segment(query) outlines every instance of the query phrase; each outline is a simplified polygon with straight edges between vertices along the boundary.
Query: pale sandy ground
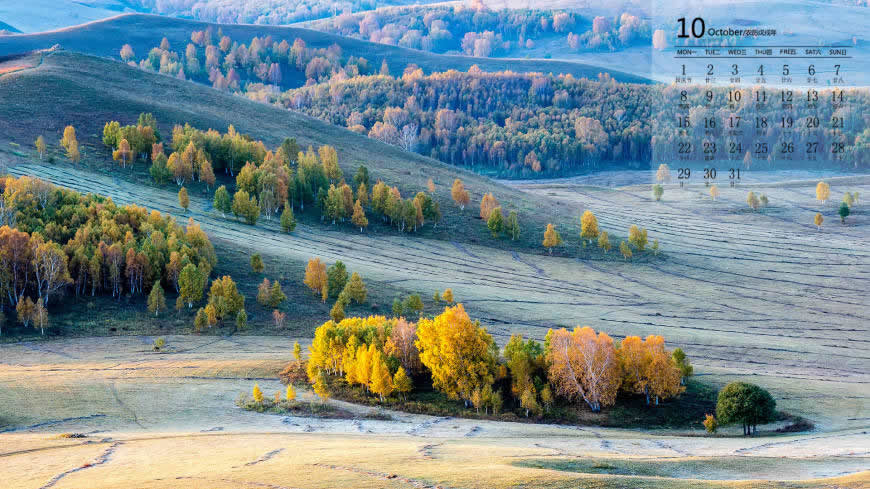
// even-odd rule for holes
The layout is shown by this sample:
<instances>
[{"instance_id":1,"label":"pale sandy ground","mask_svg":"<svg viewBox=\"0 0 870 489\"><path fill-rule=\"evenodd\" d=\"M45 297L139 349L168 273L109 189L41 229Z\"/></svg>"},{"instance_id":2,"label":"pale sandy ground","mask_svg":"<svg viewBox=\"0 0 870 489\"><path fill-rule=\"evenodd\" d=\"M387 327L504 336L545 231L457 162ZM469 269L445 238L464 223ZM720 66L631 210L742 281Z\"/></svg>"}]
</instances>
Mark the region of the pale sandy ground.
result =
<instances>
[{"instance_id":1,"label":"pale sandy ground","mask_svg":"<svg viewBox=\"0 0 870 489\"><path fill-rule=\"evenodd\" d=\"M64 431L97 431L92 436L123 440L160 433L200 433L219 438L181 437L199 462L210 451L236 446L253 460L271 450L254 450L238 432L280 433L278 444L310 443L312 433L330 433L322 442L346 446L388 444L383 460L369 457L340 465L384 473L401 467L403 475L448 482L458 487L492 487L570 477L565 474L506 465L514 448L529 458L549 449L548 455L644 457L789 457L768 472L750 464L732 469L736 478L797 479L835 476L868 468L868 435L868 282L867 217L862 202L844 227L834 213L844 190L870 195L870 180L862 178L831 179L832 201L821 205L814 201L815 179L782 184L760 181L750 188L768 194L772 206L759 214L745 210L746 188L723 188L720 200L711 202L702 183L683 190L669 185L662 203L651 202L648 184L610 190L561 182L517 184L523 188L561 201L570 216L590 207L599 217L602 228L625 237L629 224L638 223L661 241L664 256L650 263L599 262L498 250L422 239L315 232L304 226L288 237L267 226L248 227L214 216L207 201L192 198L193 215L215 239L293 260L340 259L365 276L423 291L450 287L501 341L517 330L541 339L548 327L587 324L615 335L659 333L688 351L699 375L715 384L742 378L770 388L782 408L815 420L817 431L804 435L770 438L706 438L631 431L498 423L395 414L391 422L301 420L239 412L232 401L258 378L268 394L280 386L268 378L290 355L291 338L169 338L177 353L158 355L147 352L150 338L82 339L0 346L0 415L25 428L0 436L0 466L18 458L10 453L40 444L57 445L48 433ZM110 195L118 203L134 203L176 213L175 192L130 187L105 175L69 172L67 167L17 166L11 172L38 175L63 186ZM461 444L466 459L442 467L402 448L424 443ZM127 441L110 452L110 462L62 477L55 487L77 487L72 480L107 469L127 450L140 455L147 442ZM54 465L20 487L39 487L69 466L45 451ZM343 487L338 478L319 484L270 477L275 487ZM295 456L312 457L316 452L288 448L257 467ZM469 476L475 454L493 457L478 467L494 479ZM866 477L835 482L843 487L865 487ZM822 232L811 224L817 209L827 216ZM235 469L222 462L219 473L229 479ZM576 230L561 230L576 248ZM802 464L796 457L810 457L824 464ZM170 463L188 466L193 460L181 456ZM134 486L172 487L152 480ZM322 448L325 459L338 458L337 452ZM392 487L379 478L376 487Z\"/></svg>"}]
</instances>

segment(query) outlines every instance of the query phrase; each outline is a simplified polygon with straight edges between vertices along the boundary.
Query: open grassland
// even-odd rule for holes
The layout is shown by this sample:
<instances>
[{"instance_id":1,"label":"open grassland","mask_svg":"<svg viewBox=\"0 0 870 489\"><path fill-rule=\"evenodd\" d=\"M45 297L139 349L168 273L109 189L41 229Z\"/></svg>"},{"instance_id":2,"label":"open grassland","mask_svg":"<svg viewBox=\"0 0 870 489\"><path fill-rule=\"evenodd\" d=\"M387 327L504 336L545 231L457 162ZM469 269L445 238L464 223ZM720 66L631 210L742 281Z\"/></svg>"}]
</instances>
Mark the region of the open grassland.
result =
<instances>
[{"instance_id":1,"label":"open grassland","mask_svg":"<svg viewBox=\"0 0 870 489\"><path fill-rule=\"evenodd\" d=\"M151 353L148 338L138 337L69 340L0 346L0 406L10 406L1 410L0 463L8 470L7 483L16 488L182 487L287 487L292 488L341 487L568 488L750 488L867 487L867 470L866 435L862 430L758 438L690 436L600 428L520 424L385 412L377 419L367 419L374 409L331 401L357 416L352 419L317 419L254 413L235 408L234 398L257 382L268 396L282 387L273 377L290 350L293 338L259 337L213 338L170 336L170 353ZM86 438L61 438L58 433L86 433ZM311 392L301 390L301 399L312 400ZM790 482L738 481L744 479L765 479Z\"/></svg>"},{"instance_id":2,"label":"open grassland","mask_svg":"<svg viewBox=\"0 0 870 489\"><path fill-rule=\"evenodd\" d=\"M571 201L572 208L590 208L601 217L603 229L619 229L637 220L662 242L667 257L651 263L598 262L503 251L482 246L410 237L348 234L302 226L289 237L271 226L248 227L207 212L208 202L192 198L193 216L213 238L218 247L256 251L277 259L301 262L314 255L330 261L340 259L369 278L424 293L449 287L501 342L516 331L541 340L549 327L589 325L617 336L659 334L688 351L700 374L715 384L744 377L771 389L783 409L812 418L824 429L867 426L867 349L866 308L867 252L859 245L867 228L860 204L846 227L835 221L832 202L825 205L828 222L821 232L808 223L815 211L812 183L794 183L790 185L760 184L751 188L766 192L773 204L759 213L744 210L744 188L724 189L717 203L697 198L703 187L684 190L668 189L665 202L650 202L648 188L605 190L594 187L527 187ZM117 184L107 176L48 166L22 165L11 168L11 173L34 175L70 188L109 195L119 203L144 202L159 210L176 213L174 192ZM865 178L832 181L832 196L847 188L866 195L870 188Z\"/></svg>"},{"instance_id":3,"label":"open grassland","mask_svg":"<svg viewBox=\"0 0 870 489\"><path fill-rule=\"evenodd\" d=\"M159 45L163 36L168 39L174 50L181 50L189 43L191 32L213 25L216 32L218 26L224 34L241 43L249 43L254 36L264 37L270 35L277 41L284 39L291 43L298 37L310 48L327 48L334 44L341 47L343 56L364 57L378 66L386 59L392 74L400 76L407 65L415 64L428 73L455 69L464 71L476 64L484 71L538 72L570 75L595 79L601 73L607 72L619 82L646 83L645 74L635 75L569 61L481 58L435 54L401 47L369 42L296 27L249 25L217 25L188 20L141 14L126 14L78 26L41 33L0 37L0 56L48 48L56 44L68 50L120 60L119 52L123 44L130 44L135 52L143 56L151 49Z\"/></svg>"}]
</instances>

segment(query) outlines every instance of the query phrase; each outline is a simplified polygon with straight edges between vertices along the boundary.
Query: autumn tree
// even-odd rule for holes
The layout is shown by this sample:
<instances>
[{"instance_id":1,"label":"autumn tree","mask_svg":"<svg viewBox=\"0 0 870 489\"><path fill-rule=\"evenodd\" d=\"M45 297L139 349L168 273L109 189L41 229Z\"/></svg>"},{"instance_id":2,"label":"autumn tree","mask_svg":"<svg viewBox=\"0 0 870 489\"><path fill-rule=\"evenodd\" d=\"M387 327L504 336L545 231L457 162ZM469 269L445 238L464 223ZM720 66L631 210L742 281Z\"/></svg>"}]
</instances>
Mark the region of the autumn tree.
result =
<instances>
[{"instance_id":1,"label":"autumn tree","mask_svg":"<svg viewBox=\"0 0 870 489\"><path fill-rule=\"evenodd\" d=\"M202 331L205 327L209 325L208 316L204 308L200 307L197 311L194 318L194 332L198 333Z\"/></svg>"},{"instance_id":2,"label":"autumn tree","mask_svg":"<svg viewBox=\"0 0 870 489\"><path fill-rule=\"evenodd\" d=\"M760 202L758 198L754 192L750 191L747 196L746 202L751 209L756 210L760 207Z\"/></svg>"},{"instance_id":3,"label":"autumn tree","mask_svg":"<svg viewBox=\"0 0 870 489\"><path fill-rule=\"evenodd\" d=\"M622 241L619 246L619 249L624 258L624 259L628 260L631 259L633 254L630 247L629 246L626 241Z\"/></svg>"},{"instance_id":4,"label":"autumn tree","mask_svg":"<svg viewBox=\"0 0 870 489\"><path fill-rule=\"evenodd\" d=\"M582 239L586 239L591 244L593 239L599 236L599 231L597 217L588 209L584 211L581 217L581 233L580 235Z\"/></svg>"},{"instance_id":5,"label":"autumn tree","mask_svg":"<svg viewBox=\"0 0 870 489\"><path fill-rule=\"evenodd\" d=\"M121 139L118 144L117 149L113 153L113 159L121 164L122 168L126 168L126 164L131 160L132 155L132 151L129 143L127 139Z\"/></svg>"},{"instance_id":6,"label":"autumn tree","mask_svg":"<svg viewBox=\"0 0 870 489\"><path fill-rule=\"evenodd\" d=\"M480 207L480 218L486 222L489 218L490 214L495 208L500 207L500 205L492 193L485 193L481 200Z\"/></svg>"},{"instance_id":7,"label":"autumn tree","mask_svg":"<svg viewBox=\"0 0 870 489\"><path fill-rule=\"evenodd\" d=\"M239 292L236 284L228 274L224 276L213 280L208 295L208 304L215 307L215 314L218 319L229 318L234 318L240 311L244 309L245 300L243 295Z\"/></svg>"},{"instance_id":8,"label":"autumn tree","mask_svg":"<svg viewBox=\"0 0 870 489\"><path fill-rule=\"evenodd\" d=\"M619 363L612 339L603 332L597 334L589 327L576 327L572 333L565 329L548 331L547 358L549 366L548 377L558 394L570 400L575 399L584 401L593 412L599 412L601 408L614 404L620 383Z\"/></svg>"},{"instance_id":9,"label":"autumn tree","mask_svg":"<svg viewBox=\"0 0 870 489\"><path fill-rule=\"evenodd\" d=\"M455 203L459 206L462 211L465 207L470 201L470 197L468 191L464 187L463 182L457 178L454 182L451 191L451 195Z\"/></svg>"},{"instance_id":10,"label":"autumn tree","mask_svg":"<svg viewBox=\"0 0 870 489\"><path fill-rule=\"evenodd\" d=\"M250 259L250 266L251 270L255 273L262 273L265 267L260 254L255 252Z\"/></svg>"},{"instance_id":11,"label":"autumn tree","mask_svg":"<svg viewBox=\"0 0 870 489\"><path fill-rule=\"evenodd\" d=\"M296 396L296 394L295 390L292 385L293 384L288 384L286 388L285 394L285 398L287 401L291 401L295 400Z\"/></svg>"},{"instance_id":12,"label":"autumn tree","mask_svg":"<svg viewBox=\"0 0 870 489\"><path fill-rule=\"evenodd\" d=\"M60 145L66 150L69 151L72 144L77 144L77 139L76 132L74 127L70 125L65 127L62 138L60 141Z\"/></svg>"},{"instance_id":13,"label":"autumn tree","mask_svg":"<svg viewBox=\"0 0 870 489\"><path fill-rule=\"evenodd\" d=\"M718 423L716 419L713 415L709 413L705 415L705 418L702 423L707 433L712 434L716 432L718 428Z\"/></svg>"},{"instance_id":14,"label":"autumn tree","mask_svg":"<svg viewBox=\"0 0 870 489\"><path fill-rule=\"evenodd\" d=\"M380 350L376 350L371 360L372 370L370 377L370 389L372 393L379 395L381 402L383 402L385 397L389 396L395 389L386 360Z\"/></svg>"},{"instance_id":15,"label":"autumn tree","mask_svg":"<svg viewBox=\"0 0 870 489\"><path fill-rule=\"evenodd\" d=\"M509 237L510 236L513 241L519 238L521 230L519 225L517 212L512 210L509 214L505 224L505 231Z\"/></svg>"},{"instance_id":16,"label":"autumn tree","mask_svg":"<svg viewBox=\"0 0 870 489\"><path fill-rule=\"evenodd\" d=\"M354 205L351 220L354 226L359 227L361 233L368 225L368 220L365 214L365 212L359 199L357 199Z\"/></svg>"},{"instance_id":17,"label":"autumn tree","mask_svg":"<svg viewBox=\"0 0 870 489\"><path fill-rule=\"evenodd\" d=\"M248 225L255 225L260 214L260 209L255 196L252 196L243 190L239 190L234 194L231 210L236 217L242 217Z\"/></svg>"},{"instance_id":18,"label":"autumn tree","mask_svg":"<svg viewBox=\"0 0 870 489\"><path fill-rule=\"evenodd\" d=\"M489 212L489 217L487 220L487 226L491 234L494 238L498 238L504 229L504 218L502 212L501 207L496 207Z\"/></svg>"},{"instance_id":19,"label":"autumn tree","mask_svg":"<svg viewBox=\"0 0 870 489\"><path fill-rule=\"evenodd\" d=\"M41 135L36 138L35 145L38 155L39 153L40 160L42 160L46 152L46 144L44 139L42 135Z\"/></svg>"},{"instance_id":20,"label":"autumn tree","mask_svg":"<svg viewBox=\"0 0 870 489\"><path fill-rule=\"evenodd\" d=\"M392 380L392 384L396 392L398 392L406 401L406 396L413 388L413 384L404 367L399 366Z\"/></svg>"},{"instance_id":21,"label":"autumn tree","mask_svg":"<svg viewBox=\"0 0 870 489\"><path fill-rule=\"evenodd\" d=\"M401 366L408 372L412 372L419 371L420 365L419 351L415 343L417 328L417 323L407 321L403 318L399 318L393 327L389 338L386 343L384 348L385 352L397 358Z\"/></svg>"},{"instance_id":22,"label":"autumn tree","mask_svg":"<svg viewBox=\"0 0 870 489\"><path fill-rule=\"evenodd\" d=\"M432 372L433 386L447 395L450 399L462 399L468 402L474 390L493 383L496 360L496 346L491 336L476 322L472 322L461 304L451 307L447 307L443 313L432 319L422 318L418 324L416 345L420 352L420 361Z\"/></svg>"},{"instance_id":23,"label":"autumn tree","mask_svg":"<svg viewBox=\"0 0 870 489\"><path fill-rule=\"evenodd\" d=\"M451 288L446 288L448 289L445 289L441 297L443 301L451 305L454 301L454 296L453 292Z\"/></svg>"},{"instance_id":24,"label":"autumn tree","mask_svg":"<svg viewBox=\"0 0 870 489\"><path fill-rule=\"evenodd\" d=\"M671 178L669 168L667 164L662 163L658 168L656 174L656 180L659 184L666 183L670 182Z\"/></svg>"},{"instance_id":25,"label":"autumn tree","mask_svg":"<svg viewBox=\"0 0 870 489\"><path fill-rule=\"evenodd\" d=\"M436 190L436 186L432 178L427 179L427 189L429 193L434 193Z\"/></svg>"},{"instance_id":26,"label":"autumn tree","mask_svg":"<svg viewBox=\"0 0 870 489\"><path fill-rule=\"evenodd\" d=\"M214 208L221 212L224 218L228 213L232 212L232 200L225 186L221 185L215 192L213 202Z\"/></svg>"},{"instance_id":27,"label":"autumn tree","mask_svg":"<svg viewBox=\"0 0 870 489\"><path fill-rule=\"evenodd\" d=\"M194 302L198 302L202 297L205 284L206 278L201 271L197 269L196 265L189 263L181 271L179 276L180 298L183 303L187 303L188 308L191 308Z\"/></svg>"},{"instance_id":28,"label":"autumn tree","mask_svg":"<svg viewBox=\"0 0 870 489\"><path fill-rule=\"evenodd\" d=\"M732 382L725 386L719 393L716 408L716 417L719 423L725 425L740 422L743 427L743 435L749 435L757 431L757 425L771 422L775 420L776 412L776 403L771 394L757 385L740 382Z\"/></svg>"},{"instance_id":29,"label":"autumn tree","mask_svg":"<svg viewBox=\"0 0 870 489\"><path fill-rule=\"evenodd\" d=\"M360 275L356 271L351 275L350 279L344 287L342 293L355 302L361 304L365 302L367 295L367 289Z\"/></svg>"},{"instance_id":30,"label":"autumn tree","mask_svg":"<svg viewBox=\"0 0 870 489\"><path fill-rule=\"evenodd\" d=\"M406 299L403 305L403 310L420 314L422 313L424 306L421 298L419 294L410 294Z\"/></svg>"},{"instance_id":31,"label":"autumn tree","mask_svg":"<svg viewBox=\"0 0 870 489\"><path fill-rule=\"evenodd\" d=\"M654 186L653 184L652 190L653 196L656 201L660 201L663 194L664 190L663 186L659 184L655 184Z\"/></svg>"},{"instance_id":32,"label":"autumn tree","mask_svg":"<svg viewBox=\"0 0 870 489\"><path fill-rule=\"evenodd\" d=\"M328 293L328 287L326 265L318 258L313 258L308 261L306 268L304 280L304 284L317 294L320 294L324 303Z\"/></svg>"},{"instance_id":33,"label":"autumn tree","mask_svg":"<svg viewBox=\"0 0 870 489\"><path fill-rule=\"evenodd\" d=\"M598 238L598 247L603 250L604 250L605 254L611 249L611 244L609 240L609 234L605 231L600 231Z\"/></svg>"},{"instance_id":34,"label":"autumn tree","mask_svg":"<svg viewBox=\"0 0 870 489\"><path fill-rule=\"evenodd\" d=\"M160 312L166 309L166 303L163 289L158 280L154 284L150 293L149 294L147 303L149 312L154 313L155 317L159 315Z\"/></svg>"},{"instance_id":35,"label":"autumn tree","mask_svg":"<svg viewBox=\"0 0 870 489\"><path fill-rule=\"evenodd\" d=\"M817 213L814 217L814 223L820 231L822 225L824 221L824 218L821 213Z\"/></svg>"},{"instance_id":36,"label":"autumn tree","mask_svg":"<svg viewBox=\"0 0 870 489\"><path fill-rule=\"evenodd\" d=\"M255 383L254 388L253 386L252 396L255 402L260 403L262 403L264 399L264 396L258 384L259 383Z\"/></svg>"},{"instance_id":37,"label":"autumn tree","mask_svg":"<svg viewBox=\"0 0 870 489\"><path fill-rule=\"evenodd\" d=\"M542 245L547 248L549 253L552 254L552 250L553 248L562 244L562 239L560 235L552 223L548 223L546 228Z\"/></svg>"},{"instance_id":38,"label":"autumn tree","mask_svg":"<svg viewBox=\"0 0 870 489\"><path fill-rule=\"evenodd\" d=\"M178 193L178 201L179 205L183 208L185 212L188 210L190 203L190 199L186 188L182 186Z\"/></svg>"},{"instance_id":39,"label":"autumn tree","mask_svg":"<svg viewBox=\"0 0 870 489\"><path fill-rule=\"evenodd\" d=\"M716 185L712 185L709 190L709 194L712 200L717 200L720 195L720 191Z\"/></svg>"},{"instance_id":40,"label":"autumn tree","mask_svg":"<svg viewBox=\"0 0 870 489\"><path fill-rule=\"evenodd\" d=\"M128 44L124 44L120 51L120 57L124 62L128 62L134 59L135 55L133 48Z\"/></svg>"},{"instance_id":41,"label":"autumn tree","mask_svg":"<svg viewBox=\"0 0 870 489\"><path fill-rule=\"evenodd\" d=\"M636 247L639 251L643 251L648 243L648 239L647 230L639 228L635 225L632 225L629 230L629 242Z\"/></svg>"},{"instance_id":42,"label":"autumn tree","mask_svg":"<svg viewBox=\"0 0 870 489\"><path fill-rule=\"evenodd\" d=\"M816 187L816 200L822 202L826 202L830 197L830 186L826 182L820 181Z\"/></svg>"}]
</instances>

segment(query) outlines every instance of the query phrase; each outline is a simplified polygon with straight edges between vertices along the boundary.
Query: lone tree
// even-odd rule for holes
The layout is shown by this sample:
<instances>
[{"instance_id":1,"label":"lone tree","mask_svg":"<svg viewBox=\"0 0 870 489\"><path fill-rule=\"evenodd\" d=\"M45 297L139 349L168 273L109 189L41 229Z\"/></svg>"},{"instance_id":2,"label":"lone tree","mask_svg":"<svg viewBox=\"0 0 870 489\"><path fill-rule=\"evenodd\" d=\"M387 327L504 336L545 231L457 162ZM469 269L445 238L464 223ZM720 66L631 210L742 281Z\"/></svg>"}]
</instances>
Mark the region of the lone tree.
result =
<instances>
[{"instance_id":1,"label":"lone tree","mask_svg":"<svg viewBox=\"0 0 870 489\"><path fill-rule=\"evenodd\" d=\"M257 273L261 273L264 269L264 265L260 253L256 253L251 256L250 263L251 268L253 272Z\"/></svg>"},{"instance_id":2,"label":"lone tree","mask_svg":"<svg viewBox=\"0 0 870 489\"><path fill-rule=\"evenodd\" d=\"M552 248L553 248L562 244L562 240L560 235L552 223L549 223L546 228L544 235L544 238L542 243L545 248L547 248L549 253L552 254Z\"/></svg>"},{"instance_id":3,"label":"lone tree","mask_svg":"<svg viewBox=\"0 0 870 489\"><path fill-rule=\"evenodd\" d=\"M178 193L178 199L179 205L183 208L185 212L188 210L190 204L190 200L187 189L183 186Z\"/></svg>"},{"instance_id":4,"label":"lone tree","mask_svg":"<svg viewBox=\"0 0 870 489\"><path fill-rule=\"evenodd\" d=\"M830 188L828 184L824 182L820 181L816 187L816 198L818 201L825 202L829 199L830 195Z\"/></svg>"},{"instance_id":5,"label":"lone tree","mask_svg":"<svg viewBox=\"0 0 870 489\"><path fill-rule=\"evenodd\" d=\"M712 185L709 190L709 194L711 198L711 199L715 201L720 196L720 192L717 186L716 185Z\"/></svg>"},{"instance_id":6,"label":"lone tree","mask_svg":"<svg viewBox=\"0 0 870 489\"><path fill-rule=\"evenodd\" d=\"M750 191L747 196L747 203L751 209L756 210L760 207L760 202L758 198L755 194L754 192Z\"/></svg>"},{"instance_id":7,"label":"lone tree","mask_svg":"<svg viewBox=\"0 0 870 489\"><path fill-rule=\"evenodd\" d=\"M822 225L824 221L824 218L821 213L817 213L814 218L814 223L820 231Z\"/></svg>"},{"instance_id":8,"label":"lone tree","mask_svg":"<svg viewBox=\"0 0 870 489\"><path fill-rule=\"evenodd\" d=\"M838 214L841 218L842 225L843 224L845 224L845 220L850 214L850 207L844 202L842 202L838 210Z\"/></svg>"},{"instance_id":9,"label":"lone tree","mask_svg":"<svg viewBox=\"0 0 870 489\"><path fill-rule=\"evenodd\" d=\"M468 191L464 187L463 182L457 178L454 182L451 191L451 195L453 199L459 206L462 211L464 208L470 201L470 197Z\"/></svg>"},{"instance_id":10,"label":"lone tree","mask_svg":"<svg viewBox=\"0 0 870 489\"><path fill-rule=\"evenodd\" d=\"M152 289L148 297L147 303L149 312L153 312L155 316L158 316L160 312L166 309L165 295L162 287L159 281L155 281Z\"/></svg>"},{"instance_id":11,"label":"lone tree","mask_svg":"<svg viewBox=\"0 0 870 489\"><path fill-rule=\"evenodd\" d=\"M648 242L648 234L645 228L642 229L637 227L636 225L632 225L629 230L629 242L635 246L640 251L644 251L645 248Z\"/></svg>"},{"instance_id":12,"label":"lone tree","mask_svg":"<svg viewBox=\"0 0 870 489\"><path fill-rule=\"evenodd\" d=\"M42 135L38 136L35 142L35 146L41 160L42 160L46 152L46 145L44 139Z\"/></svg>"},{"instance_id":13,"label":"lone tree","mask_svg":"<svg viewBox=\"0 0 870 489\"><path fill-rule=\"evenodd\" d=\"M743 435L749 435L757 432L757 425L771 422L775 420L776 410L775 412L776 403L772 396L767 391L756 385L742 382L732 382L719 392L716 409L716 417L720 426L740 422L743 427Z\"/></svg>"},{"instance_id":14,"label":"lone tree","mask_svg":"<svg viewBox=\"0 0 870 489\"><path fill-rule=\"evenodd\" d=\"M662 183L668 183L671 179L669 168L667 164L661 163L656 173L656 178L657 182Z\"/></svg>"},{"instance_id":15,"label":"lone tree","mask_svg":"<svg viewBox=\"0 0 870 489\"><path fill-rule=\"evenodd\" d=\"M505 224L505 231L511 238L511 240L515 240L519 238L521 229L518 221L518 217L517 212L512 210L509 214L507 220Z\"/></svg>"},{"instance_id":16,"label":"lone tree","mask_svg":"<svg viewBox=\"0 0 870 489\"><path fill-rule=\"evenodd\" d=\"M655 184L652 189L653 195L656 201L660 201L663 194L664 190L663 186L659 184Z\"/></svg>"}]
</instances>

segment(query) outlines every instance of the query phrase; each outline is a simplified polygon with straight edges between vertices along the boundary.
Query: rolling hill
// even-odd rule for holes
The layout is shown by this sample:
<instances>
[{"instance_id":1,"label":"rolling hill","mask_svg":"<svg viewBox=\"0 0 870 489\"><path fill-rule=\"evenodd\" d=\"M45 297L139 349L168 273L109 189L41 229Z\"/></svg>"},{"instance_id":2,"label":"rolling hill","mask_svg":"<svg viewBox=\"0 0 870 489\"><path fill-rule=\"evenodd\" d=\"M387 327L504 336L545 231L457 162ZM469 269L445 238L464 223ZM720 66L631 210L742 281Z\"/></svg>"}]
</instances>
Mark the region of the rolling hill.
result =
<instances>
[{"instance_id":1,"label":"rolling hill","mask_svg":"<svg viewBox=\"0 0 870 489\"><path fill-rule=\"evenodd\" d=\"M353 39L301 28L252 25L214 25L233 39L246 40L256 36L272 35L275 40L285 39L291 42L296 38L302 39L309 48L326 48L333 44L340 45L345 56L361 56L378 63L386 59L393 74L401 74L407 64L415 63L427 73L445 71L449 69L466 70L475 64L485 71L511 70L521 72L566 73L576 77L597 78L599 73L608 72L617 82L648 83L646 78L617 71L607 70L596 66L555 60L500 59L442 55ZM67 50L103 57L119 59L119 50L123 44L129 43L137 53L146 53L161 42L164 35L176 49L180 49L190 41L190 34L196 30L202 30L213 24L181 19L142 14L126 14L68 28L35 34L12 35L0 38L0 56L49 48L56 44Z\"/></svg>"}]
</instances>

